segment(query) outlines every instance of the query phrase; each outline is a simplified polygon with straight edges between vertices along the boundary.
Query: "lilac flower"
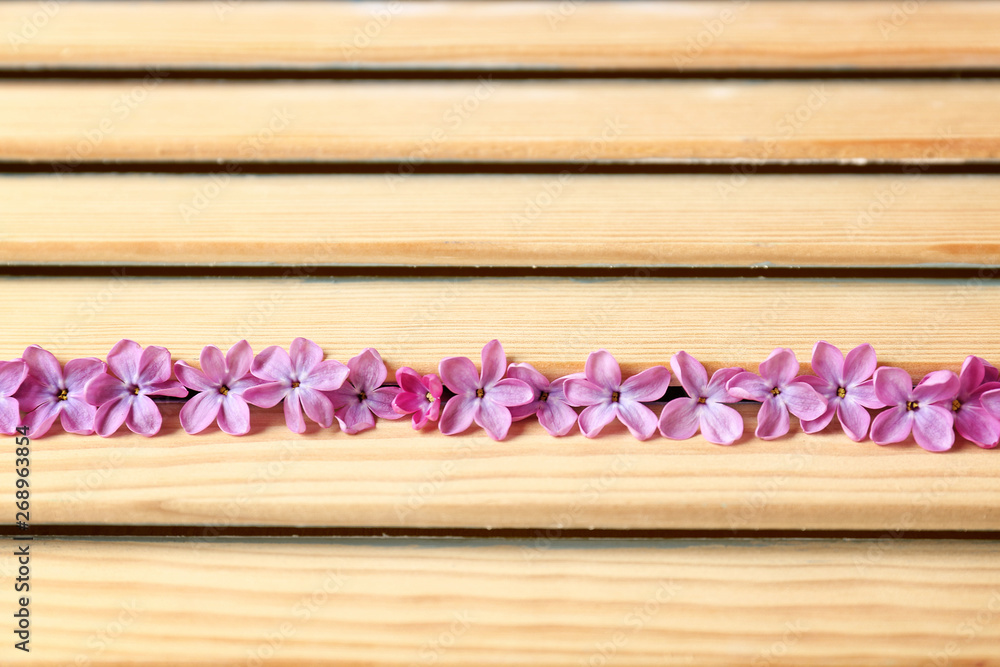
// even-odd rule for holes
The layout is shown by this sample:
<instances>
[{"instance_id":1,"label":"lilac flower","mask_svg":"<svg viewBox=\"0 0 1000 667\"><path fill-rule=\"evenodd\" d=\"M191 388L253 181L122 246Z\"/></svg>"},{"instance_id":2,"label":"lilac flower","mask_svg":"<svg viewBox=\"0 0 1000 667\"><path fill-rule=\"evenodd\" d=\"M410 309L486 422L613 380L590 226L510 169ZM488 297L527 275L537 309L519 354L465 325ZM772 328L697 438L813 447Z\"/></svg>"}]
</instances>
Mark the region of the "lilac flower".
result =
<instances>
[{"instance_id":1,"label":"lilac flower","mask_svg":"<svg viewBox=\"0 0 1000 667\"><path fill-rule=\"evenodd\" d=\"M877 361L874 349L870 344L863 344L850 351L845 359L840 349L825 341L818 341L814 347L812 357L812 367L817 376L801 376L795 379L810 385L827 400L827 407L824 413L816 419L802 421L803 432L811 434L827 428L835 413L845 433L854 441L861 441L867 436L871 420L871 416L866 408L875 409L885 407L875 394L873 382L870 378L876 369Z\"/></svg>"},{"instance_id":2,"label":"lilac flower","mask_svg":"<svg viewBox=\"0 0 1000 667\"><path fill-rule=\"evenodd\" d=\"M655 366L629 378L623 382L619 364L610 353L603 349L589 354L585 367L585 378L570 378L563 384L568 404L576 406L586 406L579 418L580 429L587 438L596 437L607 424L618 418L637 439L645 440L652 436L657 426L657 416L642 403L661 399L670 383L670 373L664 366Z\"/></svg>"},{"instance_id":3,"label":"lilac flower","mask_svg":"<svg viewBox=\"0 0 1000 667\"><path fill-rule=\"evenodd\" d=\"M1000 423L997 419L1000 415L995 414L984 405L987 401L984 394L1000 389L997 369L981 358L969 355L964 362L959 376L960 386L958 394L952 405L955 421L955 429L962 437L983 448L995 448L1000 440Z\"/></svg>"},{"instance_id":4,"label":"lilac flower","mask_svg":"<svg viewBox=\"0 0 1000 667\"><path fill-rule=\"evenodd\" d=\"M387 369L379 353L374 348L367 348L361 353L348 361L349 375L348 379L341 388L327 394L337 409L335 415L344 433L353 434L375 427L375 415L384 419L398 419L403 416L392 409L392 401L400 391L398 387L381 387L387 376Z\"/></svg>"},{"instance_id":5,"label":"lilac flower","mask_svg":"<svg viewBox=\"0 0 1000 667\"><path fill-rule=\"evenodd\" d=\"M148 437L158 434L162 424L162 418L158 408L150 397L158 395L180 397L186 397L188 392L179 382L171 379L171 361L169 352L165 347L149 346L144 349L136 342L127 339L119 341L107 355L107 364L112 374L105 373L94 376L85 386L85 400L97 408L93 428L102 437L108 437L117 431L123 423L133 432Z\"/></svg>"},{"instance_id":6,"label":"lilac flower","mask_svg":"<svg viewBox=\"0 0 1000 667\"><path fill-rule=\"evenodd\" d=\"M874 373L874 385L876 396L889 408L876 416L872 424L871 433L872 440L879 446L904 441L912 432L918 445L926 450L938 452L950 449L955 440L952 404L960 389L960 381L952 371L935 371L925 376L917 386L913 387L909 374L903 369L883 366Z\"/></svg>"},{"instance_id":7,"label":"lilac flower","mask_svg":"<svg viewBox=\"0 0 1000 667\"><path fill-rule=\"evenodd\" d=\"M410 367L401 367L396 372L395 376L400 390L393 399L392 404L393 409L400 415L413 414L412 420L413 428L419 430L429 421L437 421L441 411L441 398L443 391L443 386L439 377L435 374L427 374L422 377Z\"/></svg>"},{"instance_id":8,"label":"lilac flower","mask_svg":"<svg viewBox=\"0 0 1000 667\"><path fill-rule=\"evenodd\" d=\"M180 412L180 421L185 431L190 434L200 433L217 420L220 429L227 434L237 436L246 434L250 429L250 417L248 405L243 396L245 390L263 382L249 374L254 356L251 347L246 340L241 340L231 347L225 357L218 347L209 345L203 348L200 357L201 370L197 369L182 361L176 362L174 367L177 378L188 388L199 392L184 405Z\"/></svg>"},{"instance_id":9,"label":"lilac flower","mask_svg":"<svg viewBox=\"0 0 1000 667\"><path fill-rule=\"evenodd\" d=\"M727 384L727 389L733 397L761 402L755 434L759 438L769 440L785 435L790 427L789 412L803 420L818 419L826 409L826 399L809 385L796 379L800 366L793 351L787 348L776 348L759 367L759 374L742 372L732 377Z\"/></svg>"},{"instance_id":10,"label":"lilac flower","mask_svg":"<svg viewBox=\"0 0 1000 667\"><path fill-rule=\"evenodd\" d=\"M681 350L671 358L671 368L689 397L671 400L664 408L659 419L659 428L662 435L668 438L679 440L691 438L700 429L706 440L718 445L731 445L743 435L743 418L735 409L723 404L739 401L726 390L726 385L731 378L742 372L743 368L726 368L717 370L709 381L706 368L689 354Z\"/></svg>"},{"instance_id":11,"label":"lilac flower","mask_svg":"<svg viewBox=\"0 0 1000 667\"><path fill-rule=\"evenodd\" d=\"M510 408L512 419L517 422L535 414L541 425L551 436L565 436L577 422L577 413L566 401L564 386L565 380L576 377L580 379L584 375L579 373L561 377L551 382L529 363L512 363L508 369L508 376L524 381L533 390L533 400L523 405Z\"/></svg>"},{"instance_id":12,"label":"lilac flower","mask_svg":"<svg viewBox=\"0 0 1000 667\"><path fill-rule=\"evenodd\" d=\"M526 404L535 398L531 389L522 379L504 378L506 367L506 356L500 342L494 339L485 345L481 353L482 365L481 375L477 371L472 361L464 357L452 357L441 360L439 370L442 381L456 395L446 403L442 412L439 425L440 431L448 436L466 431L474 421L486 430L490 437L497 441L505 439L512 421L510 407Z\"/></svg>"},{"instance_id":13,"label":"lilac flower","mask_svg":"<svg viewBox=\"0 0 1000 667\"><path fill-rule=\"evenodd\" d=\"M27 366L28 375L15 395L21 409L27 413L24 422L31 437L42 437L59 417L64 431L82 435L93 434L96 408L85 401L85 387L90 380L106 371L106 364L95 357L70 360L63 369L53 354L36 345L31 345L24 352L23 359Z\"/></svg>"},{"instance_id":14,"label":"lilac flower","mask_svg":"<svg viewBox=\"0 0 1000 667\"><path fill-rule=\"evenodd\" d=\"M271 408L284 400L284 414L288 428L297 433L303 433L306 427L302 412L326 429L333 424L335 406L324 392L338 390L350 374L348 367L335 360L323 361L323 350L313 341L299 337L292 341L289 353L279 346L270 346L258 354L251 365L251 374L265 383L244 389L243 397L246 402L264 408Z\"/></svg>"},{"instance_id":15,"label":"lilac flower","mask_svg":"<svg viewBox=\"0 0 1000 667\"><path fill-rule=\"evenodd\" d=\"M0 433L8 435L15 434L20 423L19 402L14 396L27 376L28 372L28 365L21 359L7 362L0 362ZM33 435L30 430L28 434Z\"/></svg>"}]
</instances>

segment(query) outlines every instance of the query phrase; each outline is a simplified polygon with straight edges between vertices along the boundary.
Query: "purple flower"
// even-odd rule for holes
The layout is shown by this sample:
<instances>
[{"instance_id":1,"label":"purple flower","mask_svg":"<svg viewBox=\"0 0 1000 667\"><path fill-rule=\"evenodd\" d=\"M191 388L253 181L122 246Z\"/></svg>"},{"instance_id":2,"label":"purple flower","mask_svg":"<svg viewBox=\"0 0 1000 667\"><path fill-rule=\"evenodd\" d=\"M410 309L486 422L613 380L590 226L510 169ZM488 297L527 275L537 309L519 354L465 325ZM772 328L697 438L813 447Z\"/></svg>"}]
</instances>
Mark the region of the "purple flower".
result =
<instances>
[{"instance_id":1,"label":"purple flower","mask_svg":"<svg viewBox=\"0 0 1000 667\"><path fill-rule=\"evenodd\" d=\"M28 366L21 358L7 362L0 362L0 433L8 435L15 434L20 423L19 402L14 396L27 376L28 372ZM30 430L28 435L33 435Z\"/></svg>"},{"instance_id":2,"label":"purple flower","mask_svg":"<svg viewBox=\"0 0 1000 667\"><path fill-rule=\"evenodd\" d=\"M840 349L825 341L819 341L814 347L812 357L812 367L817 376L801 376L795 379L810 385L827 400L827 408L819 418L802 420L803 432L810 434L818 432L827 427L836 413L845 433L854 441L861 441L867 436L871 420L871 416L866 408L875 409L885 407L875 394L873 382L870 378L876 369L877 361L874 349L870 344L863 344L850 351L845 359Z\"/></svg>"},{"instance_id":3,"label":"purple flower","mask_svg":"<svg viewBox=\"0 0 1000 667\"><path fill-rule=\"evenodd\" d=\"M440 376L445 386L457 395L447 401L442 412L439 425L440 431L448 436L466 431L474 421L486 430L490 437L497 441L505 439L512 421L510 407L526 404L534 398L531 388L521 380L504 377L507 364L505 354L500 342L494 339L485 345L481 353L482 365L481 376L472 361L464 357L451 357L442 360L439 365Z\"/></svg>"},{"instance_id":4,"label":"purple flower","mask_svg":"<svg viewBox=\"0 0 1000 667\"><path fill-rule=\"evenodd\" d=\"M577 422L577 413L566 401L564 390L564 382L571 378L584 376L579 373L561 377L551 382L529 363L512 363L508 369L508 376L524 381L533 390L533 400L523 405L510 408L512 419L518 421L536 414L540 423L549 434L555 436L562 436L567 434Z\"/></svg>"},{"instance_id":5,"label":"purple flower","mask_svg":"<svg viewBox=\"0 0 1000 667\"><path fill-rule=\"evenodd\" d=\"M1000 423L990 409L984 407L986 393L1000 389L997 369L979 357L969 355L964 362L959 376L960 386L958 394L952 404L955 421L955 429L962 437L983 448L995 448L1000 440Z\"/></svg>"},{"instance_id":6,"label":"purple flower","mask_svg":"<svg viewBox=\"0 0 1000 667\"><path fill-rule=\"evenodd\" d=\"M395 376L400 390L393 399L392 404L393 409L400 415L413 414L412 421L414 429L420 429L429 421L437 421L441 411L441 398L443 391L443 386L439 377L435 374L427 374L422 377L410 367L401 367L396 372Z\"/></svg>"},{"instance_id":7,"label":"purple flower","mask_svg":"<svg viewBox=\"0 0 1000 667\"><path fill-rule=\"evenodd\" d=\"M85 387L90 380L106 371L106 364L95 357L70 360L63 369L53 354L36 345L31 345L24 352L23 359L27 366L28 375L15 395L22 411L27 412L24 422L31 437L40 437L49 431L58 417L65 431L82 435L93 434L96 408L85 401Z\"/></svg>"},{"instance_id":8,"label":"purple flower","mask_svg":"<svg viewBox=\"0 0 1000 667\"><path fill-rule=\"evenodd\" d=\"M190 434L200 433L217 420L220 429L225 433L236 436L246 434L250 429L250 417L248 405L243 396L246 389L258 385L262 382L250 374L251 365L254 357L251 347L246 340L241 340L230 348L225 357L218 347L209 345L203 348L200 357L201 370L197 369L182 361L176 362L174 367L177 378L188 388L199 392L184 405L180 412L180 421L185 431Z\"/></svg>"},{"instance_id":9,"label":"purple flower","mask_svg":"<svg viewBox=\"0 0 1000 667\"><path fill-rule=\"evenodd\" d=\"M881 367L874 374L874 385L876 396L889 408L876 416L872 424L871 433L872 440L879 446L904 441L912 432L918 445L926 450L938 452L950 449L955 440L952 404L960 389L960 381L954 372L942 370L928 373L915 388L908 373L901 368Z\"/></svg>"},{"instance_id":10,"label":"purple flower","mask_svg":"<svg viewBox=\"0 0 1000 667\"><path fill-rule=\"evenodd\" d=\"M348 434L354 434L375 427L375 415L384 419L398 419L403 416L392 409L392 401L400 391L398 387L381 387L387 376L387 369L379 353L374 348L367 348L348 361L349 377L342 387L328 394L336 409L336 417L342 430Z\"/></svg>"},{"instance_id":11,"label":"purple flower","mask_svg":"<svg viewBox=\"0 0 1000 667\"><path fill-rule=\"evenodd\" d=\"M264 408L271 408L284 400L284 414L288 428L297 433L303 433L306 427L302 412L326 429L333 424L335 406L324 392L337 390L342 386L349 373L348 367L335 360L323 361L323 350L313 341L300 337L291 341L290 354L278 346L270 346L258 354L251 365L251 374L265 383L244 389L243 397L246 402Z\"/></svg>"},{"instance_id":12,"label":"purple flower","mask_svg":"<svg viewBox=\"0 0 1000 667\"><path fill-rule=\"evenodd\" d=\"M709 381L706 368L689 354L681 350L671 358L671 368L689 397L671 400L664 408L659 419L659 428L662 435L671 439L681 440L690 438L700 430L707 441L721 445L731 445L742 436L744 426L742 417L735 409L723 404L739 401L726 390L727 381L742 372L743 368L726 368L717 370Z\"/></svg>"},{"instance_id":13,"label":"purple flower","mask_svg":"<svg viewBox=\"0 0 1000 667\"><path fill-rule=\"evenodd\" d=\"M85 400L97 408L93 428L102 437L108 437L117 431L123 423L133 432L148 437L158 434L162 424L162 418L158 408L150 397L158 395L181 397L186 397L188 392L179 382L171 379L171 362L169 350L159 346L149 346L144 349L136 342L127 339L119 341L107 355L107 364L112 374L105 373L94 376L85 386Z\"/></svg>"},{"instance_id":14,"label":"purple flower","mask_svg":"<svg viewBox=\"0 0 1000 667\"><path fill-rule=\"evenodd\" d=\"M589 354L585 367L585 378L570 378L563 384L568 404L576 406L586 406L579 418L580 429L587 438L596 437L607 424L618 418L637 439L645 440L652 436L657 426L657 416L642 403L661 399L670 383L670 373L664 366L655 366L629 378L623 382L619 364L610 353L603 349Z\"/></svg>"},{"instance_id":15,"label":"purple flower","mask_svg":"<svg viewBox=\"0 0 1000 667\"><path fill-rule=\"evenodd\" d=\"M787 348L776 348L759 367L759 375L745 371L735 375L727 382L727 389L733 397L761 402L758 414L758 423L755 433L761 439L774 439L786 434L790 426L789 412L803 420L818 419L826 409L826 399L809 385L796 379L800 366L793 351Z\"/></svg>"}]
</instances>

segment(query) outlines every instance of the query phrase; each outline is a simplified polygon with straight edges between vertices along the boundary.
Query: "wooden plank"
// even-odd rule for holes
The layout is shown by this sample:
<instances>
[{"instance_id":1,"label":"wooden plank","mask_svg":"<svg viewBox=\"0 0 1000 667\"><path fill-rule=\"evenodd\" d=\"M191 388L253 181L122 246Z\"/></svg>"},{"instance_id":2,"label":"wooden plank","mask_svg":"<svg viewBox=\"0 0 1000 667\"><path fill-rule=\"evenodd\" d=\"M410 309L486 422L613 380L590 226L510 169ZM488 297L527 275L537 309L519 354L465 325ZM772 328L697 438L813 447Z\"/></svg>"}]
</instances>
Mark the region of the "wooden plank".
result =
<instances>
[{"instance_id":1,"label":"wooden plank","mask_svg":"<svg viewBox=\"0 0 1000 667\"><path fill-rule=\"evenodd\" d=\"M0 262L15 264L205 265L562 266L995 266L1000 264L1000 213L995 194L1000 184L997 176L934 176L917 170L905 175L765 176L737 180L731 175L590 175L570 172L554 175L419 175L396 182L381 175L285 176L196 175L192 176L107 175L0 177Z\"/></svg>"},{"instance_id":2,"label":"wooden plank","mask_svg":"<svg viewBox=\"0 0 1000 667\"><path fill-rule=\"evenodd\" d=\"M0 67L11 69L47 68L102 69L157 67L204 69L374 70L388 68L607 70L803 69L992 68L1000 67L1000 3L926 0L906 5L886 0L865 3L837 0L792 3L771 1L587 2L422 2L310 3L224 2L210 3L166 2L80 2L41 6L33 2L0 3L0 33L10 47L0 49Z\"/></svg>"},{"instance_id":3,"label":"wooden plank","mask_svg":"<svg viewBox=\"0 0 1000 667\"><path fill-rule=\"evenodd\" d=\"M789 437L771 442L755 440L756 406L738 406L746 421L745 437L735 446L722 448L697 437L686 441L637 441L619 424L607 427L600 438L589 440L577 433L558 439L548 436L534 420L515 424L507 441L495 444L478 427L461 436L447 437L433 431L415 433L407 420L379 422L375 430L352 436L313 425L302 437L288 432L280 409L253 411L253 433L237 439L213 429L188 437L179 427L177 404L163 406L165 429L151 440L124 431L110 439L53 433L33 442L31 464L33 484L31 518L34 525L202 525L208 536L227 526L266 526L536 529L553 538L566 529L869 530L1000 530L1000 456L961 441L948 455L932 456L911 441L891 448L850 441L837 426L814 436L799 432L797 419ZM14 469L0 470L0 483L14 489Z\"/></svg>"},{"instance_id":4,"label":"wooden plank","mask_svg":"<svg viewBox=\"0 0 1000 667\"><path fill-rule=\"evenodd\" d=\"M42 539L31 542L31 654L27 658L6 641L0 651L7 664L174 664L569 665L614 663L639 666L696 664L897 665L930 664L940 656L952 665L994 665L1000 645L1000 624L995 623L1000 579L995 543L975 541L770 541L766 540L682 541L457 541L451 540L188 542ZM0 562L9 574L17 570L10 548Z\"/></svg>"},{"instance_id":5,"label":"wooden plank","mask_svg":"<svg viewBox=\"0 0 1000 667\"><path fill-rule=\"evenodd\" d=\"M392 172L402 178L424 163L437 161L682 163L704 161L826 161L845 164L868 161L958 162L966 160L995 161L1000 155L1000 83L991 80L903 81L710 81L594 80L522 81L480 80L432 81L180 82L151 73L142 81L95 82L5 81L0 86L0 161L55 162L58 171L71 170L82 161L393 161Z\"/></svg>"},{"instance_id":6,"label":"wooden plank","mask_svg":"<svg viewBox=\"0 0 1000 667\"><path fill-rule=\"evenodd\" d=\"M307 269L290 269L287 279L136 278L116 270L106 278L7 278L0 290L0 309L12 324L0 335L0 360L18 357L29 343L41 344L63 359L104 354L122 337L168 347L176 358L196 360L204 344L227 346L245 337L257 351L270 344L288 345L295 336L311 337L333 357L345 360L367 346L379 348L391 369L403 364L430 373L442 357L460 355L478 359L482 346L493 337L504 342L510 361L527 361L553 376L581 370L588 353L601 347L612 351L629 374L668 360L678 349L685 349L710 367L754 366L776 346L790 347L807 363L813 344L822 338L847 349L865 341L873 343L883 364L902 366L916 377L940 368L958 369L968 353L1000 361L994 314L1000 283L978 278L966 281L701 279L650 279L647 270L637 269L634 277L607 279L532 278L456 279L309 279ZM988 279L996 271L983 269L981 276Z\"/></svg>"}]
</instances>

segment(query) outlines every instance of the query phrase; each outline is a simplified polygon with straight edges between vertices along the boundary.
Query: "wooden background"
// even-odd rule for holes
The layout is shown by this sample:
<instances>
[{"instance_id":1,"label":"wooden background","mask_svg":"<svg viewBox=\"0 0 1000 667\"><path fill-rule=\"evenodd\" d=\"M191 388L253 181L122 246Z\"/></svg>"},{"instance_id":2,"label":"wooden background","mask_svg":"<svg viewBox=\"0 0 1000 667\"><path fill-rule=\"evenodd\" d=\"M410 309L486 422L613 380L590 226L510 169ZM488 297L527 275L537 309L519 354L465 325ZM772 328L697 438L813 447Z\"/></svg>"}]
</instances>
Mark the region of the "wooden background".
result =
<instances>
[{"instance_id":1,"label":"wooden background","mask_svg":"<svg viewBox=\"0 0 1000 667\"><path fill-rule=\"evenodd\" d=\"M202 346L248 339L256 350L307 335L340 361L375 345L389 364L432 372L444 355L477 356L485 341L500 337L512 361L529 361L551 376L580 370L589 351L605 346L633 373L685 349L712 367L755 366L774 346L792 346L806 370L813 342L874 343L882 364L902 366L916 379L932 369L958 369L968 353L1000 363L996 313L1000 300L1000 1L789 0L278 2L235 0L107 2L0 3L0 359L16 358L32 342L62 359L104 354L122 337L167 346L177 358L195 360ZM157 438L50 435L32 442L32 652L15 651L10 633L0 649L1 664L76 665L973 665L1000 664L1000 455L960 441L948 455L850 441L838 429L759 442L753 406L741 406L748 432L733 448L692 440L637 442L619 425L594 438L549 438L534 421L515 424L509 439L496 444L477 429L455 438L389 421L357 437L311 427L302 437L287 431L279 410L257 411L248 437L183 433L175 404L164 404L165 428ZM14 613L13 547L1 550L2 613ZM14 494L12 437L0 487Z\"/></svg>"}]
</instances>

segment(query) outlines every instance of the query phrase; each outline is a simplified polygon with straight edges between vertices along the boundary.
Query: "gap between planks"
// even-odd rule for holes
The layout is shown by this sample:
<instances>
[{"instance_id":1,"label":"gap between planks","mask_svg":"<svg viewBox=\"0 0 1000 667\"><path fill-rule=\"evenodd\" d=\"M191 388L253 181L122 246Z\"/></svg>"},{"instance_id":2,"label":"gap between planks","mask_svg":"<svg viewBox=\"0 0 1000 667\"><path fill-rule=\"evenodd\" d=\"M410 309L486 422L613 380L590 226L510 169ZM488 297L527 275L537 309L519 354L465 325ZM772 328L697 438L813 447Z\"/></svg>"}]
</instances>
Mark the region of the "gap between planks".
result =
<instances>
[{"instance_id":1,"label":"gap between planks","mask_svg":"<svg viewBox=\"0 0 1000 667\"><path fill-rule=\"evenodd\" d=\"M908 173L891 175L760 176L726 175L588 175L575 170L551 175L437 175L397 179L390 175L241 176L223 171L212 175L41 175L0 177L0 262L22 265L258 266L263 265L356 266L635 267L992 267L1000 264L1000 232L995 222L1000 213L995 196L1000 177L927 175L915 166Z\"/></svg>"}]
</instances>

